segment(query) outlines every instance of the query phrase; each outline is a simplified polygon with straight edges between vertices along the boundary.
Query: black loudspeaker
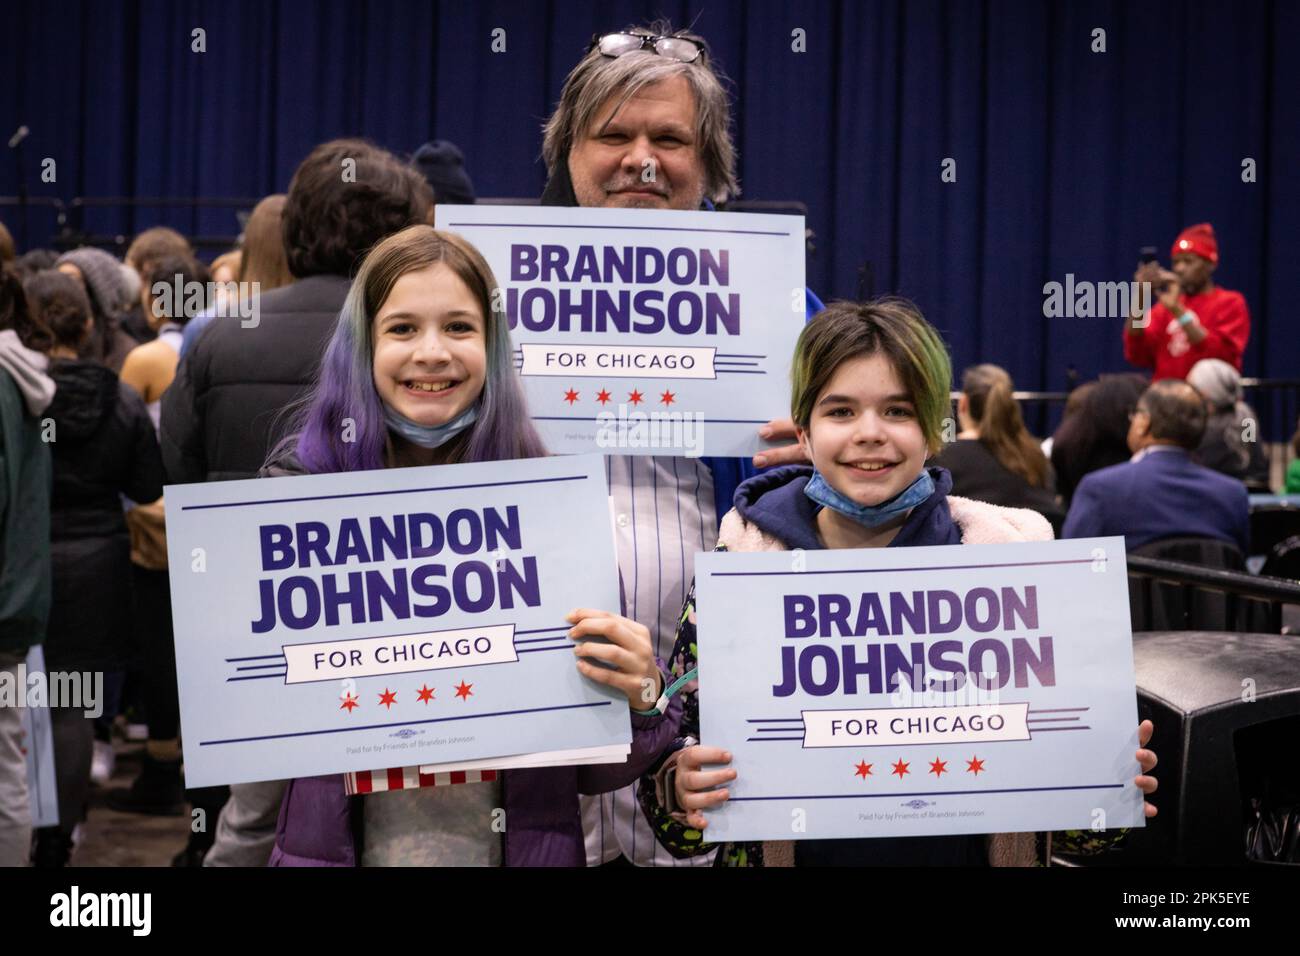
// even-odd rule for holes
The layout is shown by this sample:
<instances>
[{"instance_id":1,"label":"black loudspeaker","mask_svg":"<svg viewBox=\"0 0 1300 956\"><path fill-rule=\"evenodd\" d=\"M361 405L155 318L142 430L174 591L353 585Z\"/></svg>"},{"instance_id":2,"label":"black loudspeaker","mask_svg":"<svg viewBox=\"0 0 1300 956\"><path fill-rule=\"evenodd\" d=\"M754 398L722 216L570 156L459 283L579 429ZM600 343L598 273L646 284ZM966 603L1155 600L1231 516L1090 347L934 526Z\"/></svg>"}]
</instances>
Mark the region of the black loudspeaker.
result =
<instances>
[{"instance_id":1,"label":"black loudspeaker","mask_svg":"<svg viewBox=\"0 0 1300 956\"><path fill-rule=\"evenodd\" d=\"M1258 815L1276 820L1300 805L1300 774L1296 759L1300 737L1300 638L1284 635L1195 631L1161 632L1135 632L1133 642L1139 719L1152 719L1156 729L1150 746L1157 752L1159 788L1152 801L1160 811L1143 829L1131 829L1117 849L1077 861L1085 865L1209 864L1240 865L1252 862L1278 862L1258 849L1269 842L1259 832Z\"/></svg>"}]
</instances>

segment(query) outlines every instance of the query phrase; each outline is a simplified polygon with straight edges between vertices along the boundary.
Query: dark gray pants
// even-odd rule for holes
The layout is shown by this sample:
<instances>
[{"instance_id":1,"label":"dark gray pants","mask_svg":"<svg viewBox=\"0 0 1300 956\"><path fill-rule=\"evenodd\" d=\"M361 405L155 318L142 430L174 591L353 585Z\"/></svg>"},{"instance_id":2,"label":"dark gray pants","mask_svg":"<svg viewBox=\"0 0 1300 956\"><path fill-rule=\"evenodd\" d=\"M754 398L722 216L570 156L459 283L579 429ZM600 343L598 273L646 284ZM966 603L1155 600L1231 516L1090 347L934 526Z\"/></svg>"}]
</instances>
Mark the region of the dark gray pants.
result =
<instances>
[{"instance_id":1,"label":"dark gray pants","mask_svg":"<svg viewBox=\"0 0 1300 956\"><path fill-rule=\"evenodd\" d=\"M94 737L94 719L85 716L84 707L50 707L56 779L58 796L60 829L70 836L76 824L84 820L90 782Z\"/></svg>"}]
</instances>

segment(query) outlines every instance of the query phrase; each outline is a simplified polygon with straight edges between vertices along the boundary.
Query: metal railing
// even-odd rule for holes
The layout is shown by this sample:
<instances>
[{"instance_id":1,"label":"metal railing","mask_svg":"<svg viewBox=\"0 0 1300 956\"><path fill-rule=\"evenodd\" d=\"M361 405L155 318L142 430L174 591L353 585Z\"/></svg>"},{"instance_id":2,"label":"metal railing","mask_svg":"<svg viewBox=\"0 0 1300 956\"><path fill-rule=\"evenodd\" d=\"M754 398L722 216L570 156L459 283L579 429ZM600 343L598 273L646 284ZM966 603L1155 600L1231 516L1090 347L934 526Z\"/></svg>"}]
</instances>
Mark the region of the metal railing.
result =
<instances>
[{"instance_id":1,"label":"metal railing","mask_svg":"<svg viewBox=\"0 0 1300 956\"><path fill-rule=\"evenodd\" d=\"M66 250L85 245L95 246L122 253L132 236L126 234L88 231L86 227L86 212L99 210L120 210L132 213L138 209L230 209L236 211L235 219L242 228L244 218L239 215L240 210L251 211L260 199L256 198L128 197L117 196L101 197L76 197L66 203L55 197L22 197L0 196L0 208L11 207L24 212L19 224L26 225L26 209L52 211L55 228L49 243L53 249ZM238 240L238 233L189 235L190 242L197 248L225 249L233 247Z\"/></svg>"},{"instance_id":2,"label":"metal railing","mask_svg":"<svg viewBox=\"0 0 1300 956\"><path fill-rule=\"evenodd\" d=\"M1199 565L1131 554L1126 557L1128 575L1155 582L1181 587L1184 606L1191 607L1193 594L1197 589L1223 594L1225 598L1228 630L1236 630L1247 601L1261 602L1268 617L1268 629L1273 633L1281 633L1283 606L1300 604L1300 583L1278 578L1262 577L1245 572L1209 569Z\"/></svg>"}]
</instances>

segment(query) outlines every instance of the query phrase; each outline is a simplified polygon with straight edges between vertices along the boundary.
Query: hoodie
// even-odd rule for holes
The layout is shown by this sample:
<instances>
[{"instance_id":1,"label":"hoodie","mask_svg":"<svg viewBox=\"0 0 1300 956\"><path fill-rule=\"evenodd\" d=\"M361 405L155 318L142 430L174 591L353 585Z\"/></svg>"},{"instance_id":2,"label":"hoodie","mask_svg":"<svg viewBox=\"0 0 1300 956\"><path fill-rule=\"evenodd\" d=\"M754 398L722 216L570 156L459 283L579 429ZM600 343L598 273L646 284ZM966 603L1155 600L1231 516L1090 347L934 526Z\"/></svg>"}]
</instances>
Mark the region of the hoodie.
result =
<instances>
[{"instance_id":1,"label":"hoodie","mask_svg":"<svg viewBox=\"0 0 1300 956\"><path fill-rule=\"evenodd\" d=\"M55 393L55 384L46 373L47 361L45 356L22 345L16 331L11 329L0 332L0 368L8 373L23 400L28 416L37 417L48 407Z\"/></svg>"},{"instance_id":2,"label":"hoodie","mask_svg":"<svg viewBox=\"0 0 1300 956\"><path fill-rule=\"evenodd\" d=\"M735 513L738 520L779 541L788 549L820 550L824 547L818 534L816 516L821 507L803 494L814 468L806 465L791 465L769 470L742 483L735 493ZM929 468L936 492L911 511L906 521L889 547L962 544L961 535L952 517L948 496L952 486L951 474L944 468ZM771 550L767 548L735 547L731 550Z\"/></svg>"},{"instance_id":3,"label":"hoodie","mask_svg":"<svg viewBox=\"0 0 1300 956\"><path fill-rule=\"evenodd\" d=\"M40 416L49 404L56 386L45 373L45 357L23 346L14 330L0 331L0 653L21 655L43 640L51 599L49 531L51 458L49 445L43 440Z\"/></svg>"},{"instance_id":4,"label":"hoodie","mask_svg":"<svg viewBox=\"0 0 1300 956\"><path fill-rule=\"evenodd\" d=\"M142 504L153 501L162 495L163 474L157 441L143 399L109 369L94 361L54 361L49 372L58 389L46 413L53 424L53 453L52 532L55 539L127 533L120 496Z\"/></svg>"},{"instance_id":5,"label":"hoodie","mask_svg":"<svg viewBox=\"0 0 1300 956\"><path fill-rule=\"evenodd\" d=\"M113 669L125 661L129 633L132 586L129 537L124 517L122 497L141 503L154 502L162 493L163 471L158 443L142 398L106 367L90 361L55 361L49 371L58 388L46 415L51 423L53 471L50 526L53 599L45 644L47 665L61 669Z\"/></svg>"}]
</instances>

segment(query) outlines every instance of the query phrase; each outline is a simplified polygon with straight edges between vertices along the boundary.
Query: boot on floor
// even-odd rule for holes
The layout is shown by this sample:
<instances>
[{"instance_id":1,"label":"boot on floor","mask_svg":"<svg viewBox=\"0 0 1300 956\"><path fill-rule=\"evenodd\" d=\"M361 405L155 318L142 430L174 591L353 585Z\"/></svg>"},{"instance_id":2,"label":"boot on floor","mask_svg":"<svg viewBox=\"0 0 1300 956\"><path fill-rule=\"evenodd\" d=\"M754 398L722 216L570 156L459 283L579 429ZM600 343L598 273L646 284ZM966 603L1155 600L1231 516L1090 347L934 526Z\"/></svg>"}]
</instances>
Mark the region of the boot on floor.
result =
<instances>
[{"instance_id":1,"label":"boot on floor","mask_svg":"<svg viewBox=\"0 0 1300 956\"><path fill-rule=\"evenodd\" d=\"M38 868L62 868L68 865L73 847L73 839L58 826L39 828L35 830L35 840L32 858L32 866Z\"/></svg>"},{"instance_id":2,"label":"boot on floor","mask_svg":"<svg viewBox=\"0 0 1300 956\"><path fill-rule=\"evenodd\" d=\"M165 761L154 759L146 753L142 757L142 769L130 787L110 790L106 796L106 803L112 809L119 812L164 816L182 816L186 813L184 789L181 772L181 760Z\"/></svg>"}]
</instances>

